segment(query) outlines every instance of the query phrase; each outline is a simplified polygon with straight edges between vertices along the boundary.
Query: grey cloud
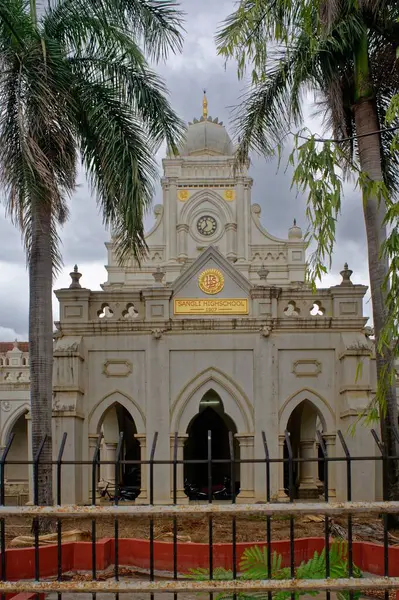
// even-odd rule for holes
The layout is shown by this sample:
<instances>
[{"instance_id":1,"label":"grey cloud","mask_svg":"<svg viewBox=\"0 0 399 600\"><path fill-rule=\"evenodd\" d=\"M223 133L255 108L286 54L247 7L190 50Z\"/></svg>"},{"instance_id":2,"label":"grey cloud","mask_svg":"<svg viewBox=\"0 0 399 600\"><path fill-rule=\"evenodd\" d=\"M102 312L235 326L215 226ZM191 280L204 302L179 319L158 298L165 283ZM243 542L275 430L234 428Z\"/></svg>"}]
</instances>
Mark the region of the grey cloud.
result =
<instances>
[{"instance_id":1,"label":"grey cloud","mask_svg":"<svg viewBox=\"0 0 399 600\"><path fill-rule=\"evenodd\" d=\"M7 338L0 338L7 342L10 335L19 339L27 339L28 323L28 313L27 311L29 299L28 292L28 272L24 266L24 262L20 265L8 265L3 262L0 265L0 271L4 278L4 284L0 286L0 333L4 333Z\"/></svg>"}]
</instances>

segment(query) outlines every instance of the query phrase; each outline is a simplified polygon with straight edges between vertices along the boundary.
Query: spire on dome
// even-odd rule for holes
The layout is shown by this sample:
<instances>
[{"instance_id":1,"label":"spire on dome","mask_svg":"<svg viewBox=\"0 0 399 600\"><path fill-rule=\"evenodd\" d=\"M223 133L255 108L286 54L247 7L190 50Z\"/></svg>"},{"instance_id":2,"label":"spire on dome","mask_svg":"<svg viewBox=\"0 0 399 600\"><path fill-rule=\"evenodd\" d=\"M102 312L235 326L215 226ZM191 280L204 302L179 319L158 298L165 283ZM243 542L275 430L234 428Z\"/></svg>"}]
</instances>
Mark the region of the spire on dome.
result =
<instances>
[{"instance_id":1,"label":"spire on dome","mask_svg":"<svg viewBox=\"0 0 399 600\"><path fill-rule=\"evenodd\" d=\"M203 118L206 120L208 116L208 103L206 95L206 89L204 89L203 102Z\"/></svg>"}]
</instances>

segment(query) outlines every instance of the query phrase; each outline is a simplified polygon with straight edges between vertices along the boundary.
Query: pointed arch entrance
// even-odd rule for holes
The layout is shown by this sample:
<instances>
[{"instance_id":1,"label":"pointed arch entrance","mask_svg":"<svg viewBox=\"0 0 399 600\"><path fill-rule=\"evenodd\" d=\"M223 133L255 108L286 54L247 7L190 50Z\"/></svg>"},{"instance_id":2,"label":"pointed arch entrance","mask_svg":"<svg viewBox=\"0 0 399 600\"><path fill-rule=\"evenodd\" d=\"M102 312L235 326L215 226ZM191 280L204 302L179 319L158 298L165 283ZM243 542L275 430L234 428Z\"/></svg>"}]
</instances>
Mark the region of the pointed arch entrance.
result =
<instances>
[{"instance_id":1,"label":"pointed arch entrance","mask_svg":"<svg viewBox=\"0 0 399 600\"><path fill-rule=\"evenodd\" d=\"M329 456L335 455L335 422L334 415L328 403L318 395L308 390L303 390L285 402L280 412L280 445L281 451L280 458L284 457L286 461L282 470L280 487L282 496L289 495L289 477L288 450L283 431L288 431L294 459L301 459L293 463L293 492L295 498L304 499L317 499L324 491L324 470L321 463L316 460L322 456L317 435L317 431L321 432L325 442ZM335 496L335 463L329 463L329 497Z\"/></svg>"},{"instance_id":2,"label":"pointed arch entrance","mask_svg":"<svg viewBox=\"0 0 399 600\"><path fill-rule=\"evenodd\" d=\"M29 497L29 446L28 425L27 416L29 412L28 407L22 406L15 414L10 417L3 430L3 446L7 445L10 435L14 436L7 458L7 463L12 463L17 460L19 464L6 464L5 469L6 493L9 498L9 502L16 505L26 503Z\"/></svg>"},{"instance_id":3,"label":"pointed arch entrance","mask_svg":"<svg viewBox=\"0 0 399 600\"><path fill-rule=\"evenodd\" d=\"M116 402L103 413L98 424L97 433L102 433L102 440L100 450L100 460L108 461L112 464L103 465L100 470L99 477L102 487L108 484L111 489L115 486L116 471L115 467L116 453L121 433L123 433L123 438L120 456L121 461L140 461L141 452L140 449L140 443L137 437L137 428L133 417L125 406ZM132 491L134 495L139 496L141 487L141 473L139 464L121 462L123 463L119 466L118 479L119 484L125 489Z\"/></svg>"},{"instance_id":4,"label":"pointed arch entrance","mask_svg":"<svg viewBox=\"0 0 399 600\"><path fill-rule=\"evenodd\" d=\"M185 465L184 473L185 481L189 484L186 491L191 499L196 499L197 492L206 495L209 491L209 474L207 461L209 448L208 431L211 435L211 460L222 461L213 463L211 472L212 480L212 492L217 495L218 491L223 497L231 495L231 483L237 492L239 488L240 469L238 463L234 469L234 481L231 482L231 470L230 431L233 438L233 446L234 458L238 461L240 452L238 440L234 437L237 432L237 428L234 422L226 412L221 398L214 389L210 389L203 396L199 404L198 412L188 425L187 432L188 436L184 450L184 459L188 461L205 461L198 463L189 463Z\"/></svg>"}]
</instances>

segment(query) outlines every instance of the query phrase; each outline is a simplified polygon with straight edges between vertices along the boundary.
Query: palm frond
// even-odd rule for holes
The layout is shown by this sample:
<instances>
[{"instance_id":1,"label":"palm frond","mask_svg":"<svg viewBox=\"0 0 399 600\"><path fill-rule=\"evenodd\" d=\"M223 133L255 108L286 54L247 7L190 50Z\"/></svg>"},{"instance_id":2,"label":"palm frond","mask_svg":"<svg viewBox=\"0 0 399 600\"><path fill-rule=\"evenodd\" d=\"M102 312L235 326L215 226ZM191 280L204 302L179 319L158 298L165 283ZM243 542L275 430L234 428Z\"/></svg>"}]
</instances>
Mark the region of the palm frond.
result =
<instances>
[{"instance_id":1,"label":"palm frond","mask_svg":"<svg viewBox=\"0 0 399 600\"><path fill-rule=\"evenodd\" d=\"M0 182L5 190L8 213L21 230L29 261L31 252L32 220L32 204L39 203L52 215L53 223L51 234L53 261L55 271L60 267L59 240L56 230L57 224L64 222L67 216L66 199L74 188L76 163L75 142L68 123L63 116L63 100L59 84L60 66L57 53L52 56L50 43L46 49L46 60L43 60L43 44L34 28L27 27L26 21L23 25L23 49L10 47L2 52L3 71L0 77L0 105L4 107L0 112Z\"/></svg>"},{"instance_id":2,"label":"palm frond","mask_svg":"<svg viewBox=\"0 0 399 600\"><path fill-rule=\"evenodd\" d=\"M142 124L132 114L129 106L123 103L113 91L102 84L76 77L77 86L75 91L77 100L75 113L70 117L74 119L77 134L80 140L80 148L83 162L91 184L97 195L97 200L101 208L105 224L112 225L116 238L116 251L121 260L132 254L138 257L145 252L146 246L144 238L143 216L152 201L153 183L157 174L156 165L152 155L149 140L142 128Z\"/></svg>"},{"instance_id":3,"label":"palm frond","mask_svg":"<svg viewBox=\"0 0 399 600\"><path fill-rule=\"evenodd\" d=\"M309 52L309 39L304 35L297 40L297 44L287 51L276 49L273 59L273 63L266 70L264 80L253 86L247 94L243 97L240 105L234 110L233 117L236 133L239 140L237 155L240 161L246 161L249 151L253 150L266 155L274 155L277 146L281 143L289 132L293 124L299 124L302 120L301 96L306 79L302 76L304 72L303 65Z\"/></svg>"},{"instance_id":4,"label":"palm frond","mask_svg":"<svg viewBox=\"0 0 399 600\"><path fill-rule=\"evenodd\" d=\"M167 98L167 92L163 81L144 64L138 66L130 59L129 55L121 56L119 52L115 49L108 52L104 51L102 56L90 56L70 59L71 69L81 77L108 87L122 102L131 107L132 113L141 120L151 142L153 152L157 151L161 143L166 140L168 147L173 148L177 147L184 134L185 129L184 124L177 116L173 110Z\"/></svg>"},{"instance_id":5,"label":"palm frond","mask_svg":"<svg viewBox=\"0 0 399 600\"><path fill-rule=\"evenodd\" d=\"M82 41L82 33L87 36L90 19L93 23L100 23L106 38L107 29L118 29L127 35L138 44L142 43L146 55L154 60L165 59L170 52L179 52L182 48L182 18L183 14L178 8L178 4L172 0L59 0L45 11L44 22L48 23L52 30L66 33L66 22L69 27L73 24L74 38L74 46ZM101 30L97 27L97 34L101 34Z\"/></svg>"}]
</instances>

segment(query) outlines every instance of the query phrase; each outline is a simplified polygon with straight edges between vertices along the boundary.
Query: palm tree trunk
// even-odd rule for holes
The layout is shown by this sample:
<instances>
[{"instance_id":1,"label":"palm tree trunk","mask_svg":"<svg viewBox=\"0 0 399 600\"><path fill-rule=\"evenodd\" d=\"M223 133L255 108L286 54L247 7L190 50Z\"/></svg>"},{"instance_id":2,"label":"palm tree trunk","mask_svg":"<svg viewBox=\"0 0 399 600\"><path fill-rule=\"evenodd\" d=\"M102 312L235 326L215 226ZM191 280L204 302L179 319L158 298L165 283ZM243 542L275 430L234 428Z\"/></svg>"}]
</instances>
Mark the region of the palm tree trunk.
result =
<instances>
[{"instance_id":1,"label":"palm tree trunk","mask_svg":"<svg viewBox=\"0 0 399 600\"><path fill-rule=\"evenodd\" d=\"M44 436L46 436L46 441L40 457L40 462L49 463L52 459L52 367L53 363L52 266L51 239L51 213L48 204L40 201L32 202L32 225L31 248L29 260L30 296L29 319L30 362L32 437L33 458L37 453ZM49 505L53 503L52 480L52 464L41 464L38 470L37 477L38 495L37 500L40 505ZM40 527L41 531L49 530L49 521L42 521Z\"/></svg>"},{"instance_id":2,"label":"palm tree trunk","mask_svg":"<svg viewBox=\"0 0 399 600\"><path fill-rule=\"evenodd\" d=\"M383 201L379 202L376 196L365 191L363 195L363 206L367 238L369 270L375 337L375 344L377 349L385 319L385 293L383 287L388 271L388 261L380 256L381 247L386 238L386 229L384 223L386 208ZM393 368L393 352L387 346L381 353L376 350L377 379L379 385L383 384L385 393L386 407L386 413L381 415L381 434L385 451L388 456L396 456L398 451L394 430L398 428L398 411L395 384L387 381L387 370ZM358 137L358 149L361 169L372 181L382 181L380 136L377 134L364 137ZM371 132L378 131L379 127L376 105L373 97L360 97L354 107L354 111L357 135L362 136ZM385 464L384 473L384 500L399 500L399 460L390 460Z\"/></svg>"}]
</instances>

